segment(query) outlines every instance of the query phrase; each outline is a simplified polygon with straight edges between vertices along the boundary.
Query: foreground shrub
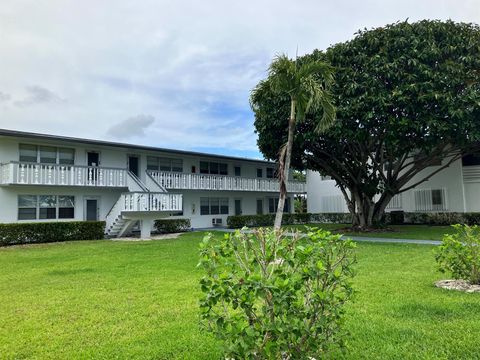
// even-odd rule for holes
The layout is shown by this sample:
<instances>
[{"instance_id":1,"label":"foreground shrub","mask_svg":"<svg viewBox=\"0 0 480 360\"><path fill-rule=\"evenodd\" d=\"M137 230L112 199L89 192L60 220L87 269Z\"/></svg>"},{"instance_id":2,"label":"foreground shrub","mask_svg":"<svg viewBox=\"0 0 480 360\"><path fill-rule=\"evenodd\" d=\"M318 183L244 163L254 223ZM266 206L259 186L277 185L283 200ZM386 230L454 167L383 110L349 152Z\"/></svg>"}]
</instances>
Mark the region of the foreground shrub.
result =
<instances>
[{"instance_id":1,"label":"foreground shrub","mask_svg":"<svg viewBox=\"0 0 480 360\"><path fill-rule=\"evenodd\" d=\"M94 240L104 238L105 222L99 221L76 221L74 222L49 222L27 223L22 223L0 224L0 246L19 244L39 243L80 240Z\"/></svg>"},{"instance_id":2,"label":"foreground shrub","mask_svg":"<svg viewBox=\"0 0 480 360\"><path fill-rule=\"evenodd\" d=\"M160 233L173 233L189 231L191 228L191 224L190 219L163 219L159 220L155 220L154 224L154 228Z\"/></svg>"},{"instance_id":3,"label":"foreground shrub","mask_svg":"<svg viewBox=\"0 0 480 360\"><path fill-rule=\"evenodd\" d=\"M273 230L259 229L248 235L237 230L234 234L227 234L221 239L209 234L202 240L199 266L206 272L200 282L202 294L200 303L202 324L223 342L225 357L237 359L307 359L311 357L320 358L334 348L342 348L346 334L342 327L345 311L344 305L351 299L353 292L351 284L354 259L352 242L340 240L340 236L322 230L314 229L305 236L297 233L292 237L287 237L283 234L276 235Z\"/></svg>"},{"instance_id":4,"label":"foreground shrub","mask_svg":"<svg viewBox=\"0 0 480 360\"><path fill-rule=\"evenodd\" d=\"M480 228L476 225L472 226L464 225L452 225L457 233L445 235L443 239L442 244L436 251L436 260L439 266L439 270L443 272L450 272L455 279L462 279L474 284L480 284Z\"/></svg>"}]
</instances>

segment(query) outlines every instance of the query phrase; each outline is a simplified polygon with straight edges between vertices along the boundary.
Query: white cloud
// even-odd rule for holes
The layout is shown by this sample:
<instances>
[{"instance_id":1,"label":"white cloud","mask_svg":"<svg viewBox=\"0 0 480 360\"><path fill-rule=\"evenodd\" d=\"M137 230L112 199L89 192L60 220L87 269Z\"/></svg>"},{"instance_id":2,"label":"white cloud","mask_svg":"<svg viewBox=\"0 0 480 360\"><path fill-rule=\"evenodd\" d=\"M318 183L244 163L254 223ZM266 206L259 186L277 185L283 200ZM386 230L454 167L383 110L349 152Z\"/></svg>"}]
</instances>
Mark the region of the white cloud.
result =
<instances>
[{"instance_id":1,"label":"white cloud","mask_svg":"<svg viewBox=\"0 0 480 360\"><path fill-rule=\"evenodd\" d=\"M109 136L120 139L128 139L134 137L140 137L145 135L145 130L153 124L155 120L153 116L149 115L136 115L138 116L133 116L114 125L108 129L107 134Z\"/></svg>"},{"instance_id":2,"label":"white cloud","mask_svg":"<svg viewBox=\"0 0 480 360\"><path fill-rule=\"evenodd\" d=\"M26 89L27 93L26 97L21 100L18 100L13 103L16 105L22 107L38 104L45 103L60 103L66 101L52 91L43 87L39 86L28 86Z\"/></svg>"},{"instance_id":3,"label":"white cloud","mask_svg":"<svg viewBox=\"0 0 480 360\"><path fill-rule=\"evenodd\" d=\"M0 103L9 101L11 99L11 95L6 93L4 93L0 91Z\"/></svg>"},{"instance_id":4,"label":"white cloud","mask_svg":"<svg viewBox=\"0 0 480 360\"><path fill-rule=\"evenodd\" d=\"M293 55L298 47L301 54L352 38L354 32L360 28L379 26L408 18L412 21L424 18L433 18L480 22L480 8L477 0L366 0L306 1L296 2L282 0L244 1L207 0L203 1L169 1L147 0L139 2L119 1L79 1L52 0L47 2L6 0L0 5L0 22L2 29L0 48L1 87L5 94L25 106L11 106L4 100L0 109L0 127L94 138L120 138L124 135L109 131L122 119L135 118L136 114L148 114L156 119L144 133L137 134L134 140L145 144L183 149L207 148L211 147L250 152L256 150L256 138L253 132L253 118L248 101L250 91L265 74L269 63L275 54L285 52Z\"/></svg>"}]
</instances>

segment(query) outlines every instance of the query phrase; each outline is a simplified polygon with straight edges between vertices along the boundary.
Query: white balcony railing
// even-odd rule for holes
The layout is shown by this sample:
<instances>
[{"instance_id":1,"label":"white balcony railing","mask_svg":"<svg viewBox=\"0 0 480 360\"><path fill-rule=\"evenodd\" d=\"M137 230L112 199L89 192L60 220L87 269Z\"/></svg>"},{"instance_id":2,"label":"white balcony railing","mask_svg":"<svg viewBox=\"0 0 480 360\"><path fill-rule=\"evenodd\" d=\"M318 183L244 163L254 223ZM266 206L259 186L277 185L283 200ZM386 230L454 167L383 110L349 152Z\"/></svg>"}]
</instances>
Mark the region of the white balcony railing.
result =
<instances>
[{"instance_id":1,"label":"white balcony railing","mask_svg":"<svg viewBox=\"0 0 480 360\"><path fill-rule=\"evenodd\" d=\"M123 206L119 211L138 212L167 211L176 211L174 212L182 211L182 195L180 194L157 193L147 192L132 192L122 194L121 202Z\"/></svg>"},{"instance_id":2,"label":"white balcony railing","mask_svg":"<svg viewBox=\"0 0 480 360\"><path fill-rule=\"evenodd\" d=\"M207 190L243 191L274 192L279 192L279 182L275 179L269 179L251 178L204 174L191 174L170 172L154 171L149 171L149 173L159 184L167 189ZM306 192L306 187L305 182L289 181L287 189L288 193L302 193Z\"/></svg>"},{"instance_id":3,"label":"white balcony railing","mask_svg":"<svg viewBox=\"0 0 480 360\"><path fill-rule=\"evenodd\" d=\"M0 164L0 184L44 185L69 186L117 187L127 187L127 169L71 165L46 164L32 163L9 162L11 163Z\"/></svg>"}]
</instances>

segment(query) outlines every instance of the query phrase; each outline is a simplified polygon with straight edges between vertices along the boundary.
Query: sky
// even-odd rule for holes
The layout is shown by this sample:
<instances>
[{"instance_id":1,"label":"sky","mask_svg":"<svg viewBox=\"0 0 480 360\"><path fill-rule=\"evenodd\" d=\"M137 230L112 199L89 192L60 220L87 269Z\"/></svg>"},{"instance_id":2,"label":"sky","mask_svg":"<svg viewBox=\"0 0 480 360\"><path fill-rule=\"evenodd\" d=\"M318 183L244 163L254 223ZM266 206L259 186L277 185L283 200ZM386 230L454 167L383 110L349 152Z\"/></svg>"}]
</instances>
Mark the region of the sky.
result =
<instances>
[{"instance_id":1,"label":"sky","mask_svg":"<svg viewBox=\"0 0 480 360\"><path fill-rule=\"evenodd\" d=\"M249 97L252 88L263 78L273 57L278 54L300 55L351 39L357 30L376 27L407 19L412 22L422 19L452 19L456 21L480 23L480 0L348 0L325 1L321 0L273 1L268 0L216 1L149 0L135 1L1 0L0 5L0 128L88 138L245 157L262 158L257 148Z\"/></svg>"}]
</instances>

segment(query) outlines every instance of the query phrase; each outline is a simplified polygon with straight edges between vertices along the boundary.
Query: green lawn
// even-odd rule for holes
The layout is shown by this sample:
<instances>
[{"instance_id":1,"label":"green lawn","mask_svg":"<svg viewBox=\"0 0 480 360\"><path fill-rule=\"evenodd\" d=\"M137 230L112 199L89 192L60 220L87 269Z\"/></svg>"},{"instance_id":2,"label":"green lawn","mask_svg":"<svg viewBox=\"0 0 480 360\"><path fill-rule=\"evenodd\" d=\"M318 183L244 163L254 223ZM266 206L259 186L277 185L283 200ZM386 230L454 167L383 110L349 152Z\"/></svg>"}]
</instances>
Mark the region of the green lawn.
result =
<instances>
[{"instance_id":1,"label":"green lawn","mask_svg":"<svg viewBox=\"0 0 480 360\"><path fill-rule=\"evenodd\" d=\"M338 232L347 235L380 238L398 238L407 239L430 240L441 240L445 233L451 233L453 229L451 226L440 226L418 225L390 225L388 231L370 232L352 232L343 230ZM335 232L339 229L344 229L350 226L349 224L310 224L308 225L287 225L288 228L304 230L306 226L318 227Z\"/></svg>"},{"instance_id":2,"label":"green lawn","mask_svg":"<svg viewBox=\"0 0 480 360\"><path fill-rule=\"evenodd\" d=\"M218 344L198 327L197 303L199 271L196 267L198 242L202 235L198 233L189 233L178 239L140 242L86 241L0 248L0 358L84 358L199 359L216 359L220 357ZM478 339L480 332L480 294L466 294L437 289L431 284L444 276L436 272L431 245L358 243L357 251L358 261L355 287L358 292L355 303L349 307L346 327L350 332L347 355L335 358L358 359L469 359L480 358Z\"/></svg>"}]
</instances>

